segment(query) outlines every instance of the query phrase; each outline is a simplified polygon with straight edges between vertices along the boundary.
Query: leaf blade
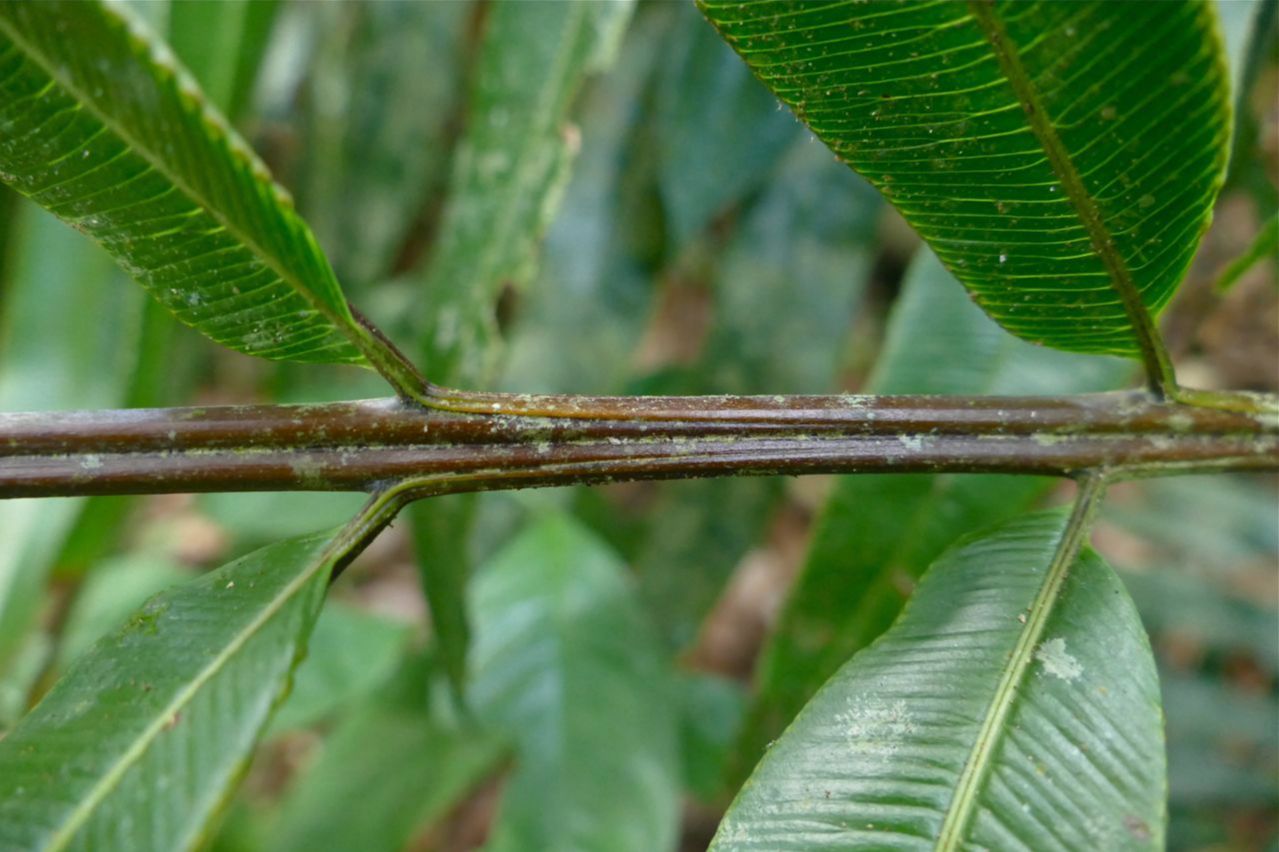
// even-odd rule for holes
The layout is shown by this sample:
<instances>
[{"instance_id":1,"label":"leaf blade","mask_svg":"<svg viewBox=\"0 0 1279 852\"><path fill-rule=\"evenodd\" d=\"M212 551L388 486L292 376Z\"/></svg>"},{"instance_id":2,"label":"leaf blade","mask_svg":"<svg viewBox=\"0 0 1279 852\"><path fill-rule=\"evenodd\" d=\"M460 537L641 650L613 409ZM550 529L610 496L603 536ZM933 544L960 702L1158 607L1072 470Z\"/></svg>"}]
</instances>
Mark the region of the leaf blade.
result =
<instances>
[{"instance_id":1,"label":"leaf blade","mask_svg":"<svg viewBox=\"0 0 1279 852\"><path fill-rule=\"evenodd\" d=\"M1165 779L1159 689L1151 649L1121 582L1095 554L1070 555L1062 545L1073 525L1058 511L1025 516L955 547L935 563L899 620L879 642L854 658L825 686L766 757L731 809L712 849L836 849L860 842L899 848L952 848L964 843L996 849L1024 843L1031 848L1160 848L1163 839ZM1003 696L1004 722L991 712ZM965 795L955 792L962 779L969 783Z\"/></svg>"},{"instance_id":2,"label":"leaf blade","mask_svg":"<svg viewBox=\"0 0 1279 852\"><path fill-rule=\"evenodd\" d=\"M36 708L0 744L0 845L10 848L187 848L198 840L232 789L281 694L324 597L329 570L356 546L343 534L324 533L288 540L255 552L189 584L156 596L117 633L102 640L81 658Z\"/></svg>"},{"instance_id":3,"label":"leaf blade","mask_svg":"<svg viewBox=\"0 0 1279 852\"><path fill-rule=\"evenodd\" d=\"M121 9L96 2L0 6L0 93L0 167L5 181L101 243L149 292L184 322L231 349L268 358L311 362L368 363L406 393L417 385L401 358L354 317L324 256L284 190L273 182L266 167L203 97L194 81L167 49Z\"/></svg>"},{"instance_id":4,"label":"leaf blade","mask_svg":"<svg viewBox=\"0 0 1279 852\"><path fill-rule=\"evenodd\" d=\"M1230 119L1225 66L1209 5L1196 2L1161 8L1108 4L927 3L892 7L777 3L737 4L700 0L704 12L760 76L849 165L866 175L907 217L988 312L1010 331L1028 340L1074 351L1146 356L1147 364L1164 356L1151 319L1170 299L1209 220L1212 201L1223 179ZM1174 79L1173 95L1152 100L1153 82Z\"/></svg>"}]
</instances>

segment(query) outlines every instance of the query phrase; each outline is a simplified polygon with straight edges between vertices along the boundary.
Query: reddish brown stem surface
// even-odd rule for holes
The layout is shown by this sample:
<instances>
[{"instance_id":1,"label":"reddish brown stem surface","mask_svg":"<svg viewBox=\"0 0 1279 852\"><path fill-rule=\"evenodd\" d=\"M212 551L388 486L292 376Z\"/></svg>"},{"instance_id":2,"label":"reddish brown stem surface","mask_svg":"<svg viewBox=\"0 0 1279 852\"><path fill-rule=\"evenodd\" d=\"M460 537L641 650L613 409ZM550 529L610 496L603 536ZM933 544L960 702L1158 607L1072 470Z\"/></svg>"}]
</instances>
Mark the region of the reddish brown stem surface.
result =
<instances>
[{"instance_id":1,"label":"reddish brown stem surface","mask_svg":"<svg viewBox=\"0 0 1279 852\"><path fill-rule=\"evenodd\" d=\"M429 410L395 400L297 406L240 406L87 412L0 414L0 497L250 490L377 490L411 479L416 495L637 479L733 475L880 472L1004 472L1071 476L1097 469L1125 477L1213 470L1279 470L1279 423L1270 400L1260 400L1252 413L1154 401L1142 394L1108 394L1053 398L823 396L819 397L581 397L468 394L445 399L451 411Z\"/></svg>"}]
</instances>

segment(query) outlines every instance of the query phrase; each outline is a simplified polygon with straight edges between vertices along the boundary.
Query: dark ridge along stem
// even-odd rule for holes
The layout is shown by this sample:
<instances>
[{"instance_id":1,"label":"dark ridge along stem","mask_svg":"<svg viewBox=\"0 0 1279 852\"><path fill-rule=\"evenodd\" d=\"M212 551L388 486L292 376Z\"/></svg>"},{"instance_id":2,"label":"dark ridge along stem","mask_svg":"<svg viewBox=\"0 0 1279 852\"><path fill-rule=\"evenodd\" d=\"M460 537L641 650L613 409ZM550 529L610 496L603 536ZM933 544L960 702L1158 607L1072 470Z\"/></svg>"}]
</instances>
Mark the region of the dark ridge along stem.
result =
<instances>
[{"instance_id":1,"label":"dark ridge along stem","mask_svg":"<svg viewBox=\"0 0 1279 852\"><path fill-rule=\"evenodd\" d=\"M238 406L81 412L0 414L0 497L269 490L397 491L415 497L444 493L645 479L742 475L883 472L996 472L1071 476L1098 470L1120 477L1230 470L1279 470L1279 399L1247 396L1241 410L1190 406L1134 393L1047 398L915 396L601 397L465 394L441 400L453 410L428 409L397 400L292 406Z\"/></svg>"}]
</instances>

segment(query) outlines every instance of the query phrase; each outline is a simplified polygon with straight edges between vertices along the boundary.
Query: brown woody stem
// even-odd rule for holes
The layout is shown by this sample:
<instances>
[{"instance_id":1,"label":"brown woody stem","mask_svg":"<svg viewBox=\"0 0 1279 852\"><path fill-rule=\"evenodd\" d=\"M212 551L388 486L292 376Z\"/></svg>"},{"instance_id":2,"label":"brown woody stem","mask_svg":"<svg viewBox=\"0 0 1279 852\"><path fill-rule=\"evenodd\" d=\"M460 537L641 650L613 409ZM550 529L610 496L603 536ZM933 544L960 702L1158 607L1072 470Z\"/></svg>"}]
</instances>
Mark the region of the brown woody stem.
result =
<instances>
[{"instance_id":1,"label":"brown woody stem","mask_svg":"<svg viewBox=\"0 0 1279 852\"><path fill-rule=\"evenodd\" d=\"M1073 476L1093 470L1127 477L1220 470L1279 470L1279 407L1271 397L1254 397L1234 410L1153 401L1145 394L1106 394L1051 398L910 396L734 397L598 397L459 394L439 400L451 410L427 409L397 400L294 406L239 406L86 412L0 414L0 497L256 490L394 490L417 497L443 493L642 479L764 474L891 472L1001 472Z\"/></svg>"}]
</instances>

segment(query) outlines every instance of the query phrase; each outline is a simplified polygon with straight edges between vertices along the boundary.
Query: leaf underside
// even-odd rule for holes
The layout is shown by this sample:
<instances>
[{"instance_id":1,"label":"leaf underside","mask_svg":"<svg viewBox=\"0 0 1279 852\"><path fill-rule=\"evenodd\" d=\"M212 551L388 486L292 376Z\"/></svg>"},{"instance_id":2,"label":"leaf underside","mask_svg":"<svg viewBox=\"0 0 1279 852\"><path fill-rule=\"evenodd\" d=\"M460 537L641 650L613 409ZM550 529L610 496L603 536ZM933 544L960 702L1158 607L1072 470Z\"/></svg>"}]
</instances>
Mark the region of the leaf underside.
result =
<instances>
[{"instance_id":1,"label":"leaf underside","mask_svg":"<svg viewBox=\"0 0 1279 852\"><path fill-rule=\"evenodd\" d=\"M88 651L24 720L0 744L0 849L188 849L200 840L234 788L300 654L324 596L328 572L342 552L325 533L290 540L259 550L191 583L155 597L120 630Z\"/></svg>"},{"instance_id":2,"label":"leaf underside","mask_svg":"<svg viewBox=\"0 0 1279 852\"><path fill-rule=\"evenodd\" d=\"M1024 339L1074 351L1136 355L1152 332L1150 316L1167 304L1190 262L1223 178L1231 123L1226 68L1211 8L1201 0L1161 3L958 1L883 3L699 0L703 11L769 88L793 109L833 151L883 191L993 319Z\"/></svg>"},{"instance_id":3,"label":"leaf underside","mask_svg":"<svg viewBox=\"0 0 1279 852\"><path fill-rule=\"evenodd\" d=\"M0 3L0 178L99 242L176 317L229 348L266 358L318 362L363 362L371 353L379 361L380 345L355 321L328 263L285 191L272 181L266 167L205 100L188 73L177 65L171 54L120 9L93 2Z\"/></svg>"},{"instance_id":4,"label":"leaf underside","mask_svg":"<svg viewBox=\"0 0 1279 852\"><path fill-rule=\"evenodd\" d=\"M1071 566L1039 633L1028 636L1038 621L1030 609L1044 583L1067 521L1060 512L1046 512L1022 517L948 551L930 569L895 625L871 647L858 654L828 682L769 752L730 809L712 847L716 850L830 850L867 847L899 849L972 848L1057 850L1162 848L1165 772L1159 690L1152 654L1137 614L1119 579L1093 552L1085 551ZM1009 681L1003 678L1019 658L1025 666ZM939 844L944 825L959 833ZM1002 724L988 724L1002 703Z\"/></svg>"}]
</instances>

